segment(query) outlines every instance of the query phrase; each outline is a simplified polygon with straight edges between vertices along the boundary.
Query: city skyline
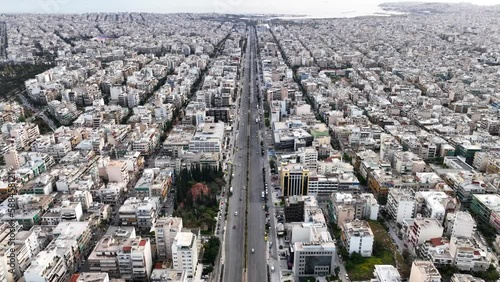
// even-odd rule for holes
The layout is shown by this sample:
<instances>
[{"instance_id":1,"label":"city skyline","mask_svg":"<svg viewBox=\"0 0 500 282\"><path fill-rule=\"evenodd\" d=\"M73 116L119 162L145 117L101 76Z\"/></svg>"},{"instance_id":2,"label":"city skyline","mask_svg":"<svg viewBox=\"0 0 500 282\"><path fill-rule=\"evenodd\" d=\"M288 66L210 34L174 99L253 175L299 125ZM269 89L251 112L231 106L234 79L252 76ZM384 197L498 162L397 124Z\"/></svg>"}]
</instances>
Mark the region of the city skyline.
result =
<instances>
[{"instance_id":1,"label":"city skyline","mask_svg":"<svg viewBox=\"0 0 500 282\"><path fill-rule=\"evenodd\" d=\"M96 0L82 0L78 1L62 0L23 0L12 3L3 3L0 13L81 13L104 12L142 12L165 13L216 13L257 14L261 13L270 14L296 14L323 17L348 17L372 14L382 11L378 8L379 4L387 2L410 2L408 1L380 0L373 1L365 0L356 0L339 3L323 0L311 0L306 7L302 1L294 0L290 1L280 0L269 1L257 0L250 3L240 0L213 0L209 1L193 0L171 3L165 3L155 0L145 0L140 2L127 0L123 1L113 0L103 2ZM500 5L500 0L473 0L464 2L479 5ZM464 1L442 0L432 2L456 3Z\"/></svg>"}]
</instances>

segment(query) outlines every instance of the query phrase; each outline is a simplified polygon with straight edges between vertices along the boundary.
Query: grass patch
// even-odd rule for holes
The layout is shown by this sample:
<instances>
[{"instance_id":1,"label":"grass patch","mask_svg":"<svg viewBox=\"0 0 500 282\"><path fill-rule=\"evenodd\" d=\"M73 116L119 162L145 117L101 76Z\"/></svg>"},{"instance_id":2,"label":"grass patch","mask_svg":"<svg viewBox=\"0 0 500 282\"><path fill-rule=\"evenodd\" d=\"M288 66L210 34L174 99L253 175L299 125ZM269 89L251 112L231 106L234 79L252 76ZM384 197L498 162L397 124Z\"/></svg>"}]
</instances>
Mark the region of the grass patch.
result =
<instances>
[{"instance_id":1,"label":"grass patch","mask_svg":"<svg viewBox=\"0 0 500 282\"><path fill-rule=\"evenodd\" d=\"M374 266L380 264L391 265L396 266L398 270L403 278L409 277L410 271L410 266L405 261L400 253L396 251L396 246L392 243L391 238L382 224L377 221L369 221L369 224L374 234L375 239L373 249L373 253L372 257L363 257L356 253L353 254L347 259L345 264L346 270L352 280L368 280L374 277L373 276Z\"/></svg>"}]
</instances>

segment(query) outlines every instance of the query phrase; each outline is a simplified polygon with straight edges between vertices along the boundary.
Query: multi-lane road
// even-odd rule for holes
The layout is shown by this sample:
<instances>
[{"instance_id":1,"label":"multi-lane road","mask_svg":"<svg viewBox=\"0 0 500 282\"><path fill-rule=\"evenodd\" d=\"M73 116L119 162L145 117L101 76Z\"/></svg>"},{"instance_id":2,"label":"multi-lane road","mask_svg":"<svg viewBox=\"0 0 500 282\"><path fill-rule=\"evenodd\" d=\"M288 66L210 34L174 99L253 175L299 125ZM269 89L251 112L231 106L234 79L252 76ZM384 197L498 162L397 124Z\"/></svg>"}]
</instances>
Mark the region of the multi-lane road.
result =
<instances>
[{"instance_id":1,"label":"multi-lane road","mask_svg":"<svg viewBox=\"0 0 500 282\"><path fill-rule=\"evenodd\" d=\"M267 281L266 247L264 239L265 214L263 208L263 201L261 195L263 184L262 174L263 160L260 153L260 125L255 121L258 117L256 91L256 42L254 30L249 29L242 76L242 86L239 106L237 110L238 116L235 122L236 135L234 144L233 167L233 176L231 184L233 188L233 195L229 198L228 213L224 244L223 267L223 281L231 282L244 281L256 281L260 282Z\"/></svg>"},{"instance_id":2,"label":"multi-lane road","mask_svg":"<svg viewBox=\"0 0 500 282\"><path fill-rule=\"evenodd\" d=\"M235 120L235 128L237 131L234 144L233 165L231 187L233 187L233 195L229 197L228 206L228 210L224 243L224 252L222 264L224 266L223 273L223 281L232 282L242 281L244 273L245 263L245 231L247 192L248 185L247 180L249 149L250 130L249 123L249 87L251 73L250 56L251 44L247 44L247 48L245 53L243 75L243 84L241 89L240 102L237 112L239 116Z\"/></svg>"},{"instance_id":3,"label":"multi-lane road","mask_svg":"<svg viewBox=\"0 0 500 282\"><path fill-rule=\"evenodd\" d=\"M264 241L265 225L265 211L263 207L265 203L262 197L262 192L264 191L263 170L264 160L261 154L261 147L260 143L261 137L261 127L262 119L259 112L262 108L258 104L257 96L260 95L256 82L258 78L257 72L256 53L256 47L257 45L254 28L250 26L249 31L248 44L250 47L249 54L250 66L250 71L249 75L245 76L245 81L249 80L250 90L250 135L249 148L250 152L249 161L250 165L249 168L248 213L247 217L248 225L247 241L248 247L247 252L248 260L246 281L253 282L260 282L267 281L267 253L266 242Z\"/></svg>"}]
</instances>

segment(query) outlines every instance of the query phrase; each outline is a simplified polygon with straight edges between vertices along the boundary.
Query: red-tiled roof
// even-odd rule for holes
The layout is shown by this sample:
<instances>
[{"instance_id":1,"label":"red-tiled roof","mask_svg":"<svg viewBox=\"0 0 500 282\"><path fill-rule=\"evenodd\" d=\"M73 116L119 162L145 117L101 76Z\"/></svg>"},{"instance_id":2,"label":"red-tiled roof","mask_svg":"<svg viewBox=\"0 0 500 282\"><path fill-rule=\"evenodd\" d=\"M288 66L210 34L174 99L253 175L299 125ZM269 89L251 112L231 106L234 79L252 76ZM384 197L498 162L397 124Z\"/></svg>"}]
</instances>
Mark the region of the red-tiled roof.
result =
<instances>
[{"instance_id":1,"label":"red-tiled roof","mask_svg":"<svg viewBox=\"0 0 500 282\"><path fill-rule=\"evenodd\" d=\"M141 240L139 244L139 246L145 246L147 241L145 240Z\"/></svg>"},{"instance_id":2,"label":"red-tiled roof","mask_svg":"<svg viewBox=\"0 0 500 282\"><path fill-rule=\"evenodd\" d=\"M79 278L80 274L73 274L69 282L77 282L78 278Z\"/></svg>"},{"instance_id":3,"label":"red-tiled roof","mask_svg":"<svg viewBox=\"0 0 500 282\"><path fill-rule=\"evenodd\" d=\"M431 243L434 247L444 245L442 238L434 238L430 239Z\"/></svg>"},{"instance_id":4,"label":"red-tiled roof","mask_svg":"<svg viewBox=\"0 0 500 282\"><path fill-rule=\"evenodd\" d=\"M476 250L475 252L474 250L474 255L477 256L481 255L480 254L480 252Z\"/></svg>"},{"instance_id":5,"label":"red-tiled roof","mask_svg":"<svg viewBox=\"0 0 500 282\"><path fill-rule=\"evenodd\" d=\"M130 252L132 248L131 246L123 246L123 251L126 252Z\"/></svg>"},{"instance_id":6,"label":"red-tiled roof","mask_svg":"<svg viewBox=\"0 0 500 282\"><path fill-rule=\"evenodd\" d=\"M161 262L160 263L156 263L154 268L157 269L162 269L163 265Z\"/></svg>"}]
</instances>

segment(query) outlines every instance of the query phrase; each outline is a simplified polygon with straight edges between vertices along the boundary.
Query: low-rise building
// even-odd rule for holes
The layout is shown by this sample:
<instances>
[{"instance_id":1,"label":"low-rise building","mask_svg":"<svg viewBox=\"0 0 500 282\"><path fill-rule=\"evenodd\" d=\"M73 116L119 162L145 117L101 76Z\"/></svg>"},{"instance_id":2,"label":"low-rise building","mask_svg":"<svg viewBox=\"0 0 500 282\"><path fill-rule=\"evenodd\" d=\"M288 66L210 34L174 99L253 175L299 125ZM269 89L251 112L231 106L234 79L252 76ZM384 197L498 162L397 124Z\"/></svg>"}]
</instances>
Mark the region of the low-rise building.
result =
<instances>
[{"instance_id":1,"label":"low-rise building","mask_svg":"<svg viewBox=\"0 0 500 282\"><path fill-rule=\"evenodd\" d=\"M390 265L375 265L374 276L376 277L369 282L401 282L401 276L398 271L394 266Z\"/></svg>"}]
</instances>

